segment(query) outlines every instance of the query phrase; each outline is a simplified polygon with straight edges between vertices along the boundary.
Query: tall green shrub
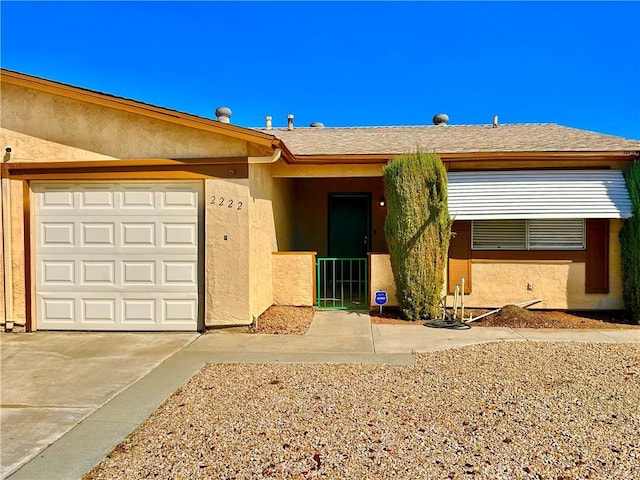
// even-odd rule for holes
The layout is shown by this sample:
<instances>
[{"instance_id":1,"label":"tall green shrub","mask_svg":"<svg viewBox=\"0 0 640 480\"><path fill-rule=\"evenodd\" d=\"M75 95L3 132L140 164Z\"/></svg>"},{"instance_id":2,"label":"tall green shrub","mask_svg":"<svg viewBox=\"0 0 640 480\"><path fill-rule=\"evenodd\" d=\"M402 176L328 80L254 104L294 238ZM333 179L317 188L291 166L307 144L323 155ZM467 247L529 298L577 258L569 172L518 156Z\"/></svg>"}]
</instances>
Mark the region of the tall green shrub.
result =
<instances>
[{"instance_id":1,"label":"tall green shrub","mask_svg":"<svg viewBox=\"0 0 640 480\"><path fill-rule=\"evenodd\" d=\"M631 199L633 216L625 220L619 235L621 250L623 296L626 308L634 322L640 324L640 160L636 160L632 166L626 178L626 183Z\"/></svg>"},{"instance_id":2,"label":"tall green shrub","mask_svg":"<svg viewBox=\"0 0 640 480\"><path fill-rule=\"evenodd\" d=\"M387 214L385 222L385 233L389 249L398 298L403 315L410 319L421 319L432 318L438 315L444 280L444 271L450 239L452 222L448 214L447 199L447 176L443 163L437 155L418 151L396 158L384 167L383 171L387 204Z\"/></svg>"}]
</instances>

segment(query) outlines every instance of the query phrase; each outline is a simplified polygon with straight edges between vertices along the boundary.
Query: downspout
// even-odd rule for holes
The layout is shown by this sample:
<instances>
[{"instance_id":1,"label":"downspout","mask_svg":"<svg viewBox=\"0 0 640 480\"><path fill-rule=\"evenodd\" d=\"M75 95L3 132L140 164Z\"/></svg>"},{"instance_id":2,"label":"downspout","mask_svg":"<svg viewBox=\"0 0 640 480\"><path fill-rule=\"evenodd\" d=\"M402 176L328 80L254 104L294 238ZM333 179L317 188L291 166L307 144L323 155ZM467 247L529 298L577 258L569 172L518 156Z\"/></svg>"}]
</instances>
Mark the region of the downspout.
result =
<instances>
[{"instance_id":1,"label":"downspout","mask_svg":"<svg viewBox=\"0 0 640 480\"><path fill-rule=\"evenodd\" d=\"M248 164L267 164L274 163L279 160L282 154L282 150L279 148L275 148L274 154L270 156L258 157L248 157Z\"/></svg>"}]
</instances>

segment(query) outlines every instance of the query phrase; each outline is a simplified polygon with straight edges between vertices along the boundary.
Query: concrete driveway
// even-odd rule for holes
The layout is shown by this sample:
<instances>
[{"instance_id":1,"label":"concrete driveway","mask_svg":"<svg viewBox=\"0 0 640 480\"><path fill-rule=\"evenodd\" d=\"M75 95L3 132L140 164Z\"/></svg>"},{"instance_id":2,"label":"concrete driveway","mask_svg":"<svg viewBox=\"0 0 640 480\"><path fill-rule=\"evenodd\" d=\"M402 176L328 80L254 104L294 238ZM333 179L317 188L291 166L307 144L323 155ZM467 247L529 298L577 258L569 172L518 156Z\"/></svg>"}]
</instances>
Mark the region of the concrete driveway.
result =
<instances>
[{"instance_id":1,"label":"concrete driveway","mask_svg":"<svg viewBox=\"0 0 640 480\"><path fill-rule=\"evenodd\" d=\"M0 478L4 478L31 459L89 415L149 372L164 360L200 336L194 333L63 333L43 332L31 334L0 334L0 414L1 430L0 441L1 463Z\"/></svg>"}]
</instances>

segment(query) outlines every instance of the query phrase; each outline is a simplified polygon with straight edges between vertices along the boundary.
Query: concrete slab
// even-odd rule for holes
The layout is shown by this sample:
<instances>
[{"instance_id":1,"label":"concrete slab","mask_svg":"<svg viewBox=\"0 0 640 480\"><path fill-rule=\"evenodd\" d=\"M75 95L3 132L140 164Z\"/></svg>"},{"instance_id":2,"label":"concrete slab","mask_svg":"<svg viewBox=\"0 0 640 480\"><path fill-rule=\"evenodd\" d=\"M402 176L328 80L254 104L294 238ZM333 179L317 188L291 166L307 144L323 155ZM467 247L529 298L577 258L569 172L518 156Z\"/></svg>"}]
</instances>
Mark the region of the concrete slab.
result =
<instances>
[{"instance_id":1,"label":"concrete slab","mask_svg":"<svg viewBox=\"0 0 640 480\"><path fill-rule=\"evenodd\" d=\"M618 342L633 343L640 343L640 329L604 329L599 332L605 336L617 340Z\"/></svg>"},{"instance_id":2,"label":"concrete slab","mask_svg":"<svg viewBox=\"0 0 640 480\"><path fill-rule=\"evenodd\" d=\"M367 312L347 311L317 311L315 315L312 323L305 336L339 336L343 337L350 336L371 336L371 329L370 316Z\"/></svg>"},{"instance_id":3,"label":"concrete slab","mask_svg":"<svg viewBox=\"0 0 640 480\"><path fill-rule=\"evenodd\" d=\"M281 352L298 353L313 352L338 353L342 352L359 353L373 353L373 348L371 336L318 336L314 337L283 335L262 335L240 334L236 335L224 334L207 334L188 347L189 351L228 352L240 353L253 352Z\"/></svg>"},{"instance_id":4,"label":"concrete slab","mask_svg":"<svg viewBox=\"0 0 640 480\"><path fill-rule=\"evenodd\" d=\"M72 333L39 332L31 334L0 334L1 388L0 419L2 423L0 438L2 444L0 473L3 478L32 458L88 415L149 372L161 362L200 335L191 333L170 334L162 333Z\"/></svg>"},{"instance_id":5,"label":"concrete slab","mask_svg":"<svg viewBox=\"0 0 640 480\"><path fill-rule=\"evenodd\" d=\"M513 330L525 338L530 341L547 342L617 342L617 339L605 335L598 329L530 329L520 328Z\"/></svg>"},{"instance_id":6,"label":"concrete slab","mask_svg":"<svg viewBox=\"0 0 640 480\"><path fill-rule=\"evenodd\" d=\"M372 325L373 338L376 354L385 353L414 352L419 353L436 351L483 343L501 341L525 341L523 337L509 328L493 327L472 328L465 330L457 330L430 328L424 326L404 325Z\"/></svg>"},{"instance_id":7,"label":"concrete slab","mask_svg":"<svg viewBox=\"0 0 640 480\"><path fill-rule=\"evenodd\" d=\"M345 353L309 352L302 353L282 352L246 352L241 355L231 352L206 352L182 351L179 355L184 358L189 357L195 362L214 364L219 363L314 363L341 364L363 364L386 365L415 365L415 358L412 354L404 353L379 354L367 353Z\"/></svg>"},{"instance_id":8,"label":"concrete slab","mask_svg":"<svg viewBox=\"0 0 640 480\"><path fill-rule=\"evenodd\" d=\"M5 478L8 473L15 470L36 452L42 451L58 439L66 432L70 430L91 412L92 408L52 408L40 407L34 412L33 408L3 408L1 412L2 438L1 443L1 466L0 478ZM33 444L25 445L25 439L29 439Z\"/></svg>"},{"instance_id":9,"label":"concrete slab","mask_svg":"<svg viewBox=\"0 0 640 480\"><path fill-rule=\"evenodd\" d=\"M366 313L342 311L318 311L309 329L305 335L270 335L211 333L203 336L187 348L191 351L228 352L244 353L248 352L329 353L359 353L370 354L374 352L370 320L370 316Z\"/></svg>"}]
</instances>

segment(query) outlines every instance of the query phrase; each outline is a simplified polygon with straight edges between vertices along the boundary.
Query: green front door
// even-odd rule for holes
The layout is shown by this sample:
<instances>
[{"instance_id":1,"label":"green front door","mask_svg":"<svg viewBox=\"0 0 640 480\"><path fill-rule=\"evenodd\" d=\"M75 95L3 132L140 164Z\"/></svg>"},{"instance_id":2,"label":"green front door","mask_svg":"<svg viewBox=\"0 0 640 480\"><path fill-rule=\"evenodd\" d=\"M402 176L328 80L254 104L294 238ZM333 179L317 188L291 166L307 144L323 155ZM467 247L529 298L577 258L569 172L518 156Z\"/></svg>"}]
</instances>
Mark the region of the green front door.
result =
<instances>
[{"instance_id":1,"label":"green front door","mask_svg":"<svg viewBox=\"0 0 640 480\"><path fill-rule=\"evenodd\" d=\"M341 194L329 194L329 242L328 249L329 257L340 258L366 258L370 248L371 237L370 233L371 197L369 193Z\"/></svg>"}]
</instances>

